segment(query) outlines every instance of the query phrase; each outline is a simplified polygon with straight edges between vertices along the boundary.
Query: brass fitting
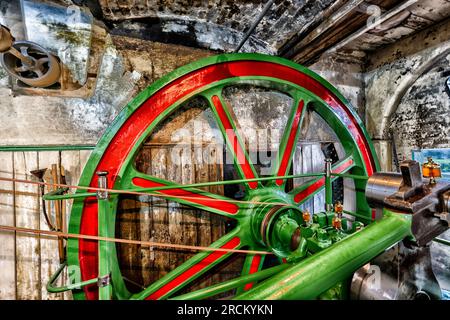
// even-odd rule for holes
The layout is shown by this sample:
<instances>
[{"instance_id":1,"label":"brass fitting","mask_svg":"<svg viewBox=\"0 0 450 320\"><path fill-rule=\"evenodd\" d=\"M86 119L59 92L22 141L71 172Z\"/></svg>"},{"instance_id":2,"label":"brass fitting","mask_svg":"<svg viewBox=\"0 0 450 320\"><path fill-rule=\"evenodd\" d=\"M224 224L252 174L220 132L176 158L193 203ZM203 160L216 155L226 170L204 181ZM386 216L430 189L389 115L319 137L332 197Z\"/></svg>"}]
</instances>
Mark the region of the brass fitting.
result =
<instances>
[{"instance_id":1,"label":"brass fitting","mask_svg":"<svg viewBox=\"0 0 450 320\"><path fill-rule=\"evenodd\" d=\"M440 165L434 162L431 157L427 157L428 161L422 165L422 174L424 178L429 178L430 180L429 184L435 184L436 182L435 178L440 178L441 176L441 169Z\"/></svg>"}]
</instances>

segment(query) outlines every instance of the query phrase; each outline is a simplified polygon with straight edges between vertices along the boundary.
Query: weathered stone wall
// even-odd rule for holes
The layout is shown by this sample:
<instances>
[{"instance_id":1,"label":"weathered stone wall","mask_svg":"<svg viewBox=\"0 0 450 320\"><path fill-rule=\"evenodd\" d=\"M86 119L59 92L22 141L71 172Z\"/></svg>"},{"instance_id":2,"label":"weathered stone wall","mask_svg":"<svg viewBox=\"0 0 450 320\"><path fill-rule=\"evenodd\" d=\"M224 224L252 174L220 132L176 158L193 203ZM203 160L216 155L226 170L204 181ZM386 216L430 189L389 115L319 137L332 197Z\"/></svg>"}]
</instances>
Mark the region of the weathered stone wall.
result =
<instances>
[{"instance_id":1,"label":"weathered stone wall","mask_svg":"<svg viewBox=\"0 0 450 320\"><path fill-rule=\"evenodd\" d=\"M353 58L349 59L341 55L327 55L317 62L309 67L309 68L317 73L338 89L357 111L361 118L364 119L365 107L364 72L363 56L358 59Z\"/></svg>"},{"instance_id":2,"label":"weathered stone wall","mask_svg":"<svg viewBox=\"0 0 450 320\"><path fill-rule=\"evenodd\" d=\"M449 132L450 118L450 97L445 83L450 74L450 20L437 26L425 30L376 52L370 56L367 72L365 76L366 88L366 124L370 133L383 157L382 166L388 170L392 169L389 154L391 147L390 142L391 133L395 142L398 156L400 160L412 157L412 150L426 148L439 148L450 147L450 136Z\"/></svg>"}]
</instances>

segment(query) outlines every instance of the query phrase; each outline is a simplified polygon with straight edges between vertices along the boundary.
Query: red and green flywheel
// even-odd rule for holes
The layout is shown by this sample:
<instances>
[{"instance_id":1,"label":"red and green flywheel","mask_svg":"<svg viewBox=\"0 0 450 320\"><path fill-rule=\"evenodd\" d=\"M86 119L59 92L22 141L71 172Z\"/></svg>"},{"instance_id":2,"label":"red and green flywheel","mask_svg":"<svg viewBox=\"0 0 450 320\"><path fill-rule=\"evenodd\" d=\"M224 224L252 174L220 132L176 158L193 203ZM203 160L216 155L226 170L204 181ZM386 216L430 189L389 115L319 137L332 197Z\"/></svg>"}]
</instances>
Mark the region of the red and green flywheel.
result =
<instances>
[{"instance_id":1,"label":"red and green flywheel","mask_svg":"<svg viewBox=\"0 0 450 320\"><path fill-rule=\"evenodd\" d=\"M333 172L369 176L378 169L378 164L372 145L360 119L352 107L338 91L322 78L308 69L282 58L257 54L226 54L207 58L177 69L159 80L142 92L122 110L100 140L84 168L79 184L85 186L98 187L98 171L108 172L107 183L109 188L124 190L141 190L138 188L173 187L154 191L168 200L205 211L212 215L219 215L236 221L234 228L209 246L217 248L234 249L244 248L271 251L281 259L299 251L302 245L294 242L298 239L296 217L301 215L300 205L323 189L325 184L325 177L317 176L288 190L285 179L261 180L242 137L236 123L236 117L224 98L223 89L231 85L249 84L275 90L289 96L292 102L282 133L271 174L272 178L291 174L293 159L306 113L312 110L321 117L333 131L342 146L343 152L332 168ZM188 101L199 96L206 101L224 141L234 159L234 168L245 189L243 202L235 201L222 194L217 194L193 187L185 188L160 176L139 172L134 164L141 146L163 121L167 121ZM111 245L108 257L100 257L108 260L113 299L163 299L173 297L185 286L232 255L228 251L201 251L138 293L129 293L122 276L117 257L117 248ZM106 214L99 215L97 200L94 196L83 199L75 199L71 213L69 232L88 235L97 235L102 226L114 226L119 197L111 197L106 206ZM68 266L79 269L82 282L99 276L99 241L72 239L68 241ZM370 223L372 212L366 202L364 195L365 179L355 179L353 191L358 217ZM249 254L245 259L242 275L249 275L261 270L265 256L257 254ZM73 292L76 299L98 299L99 286L93 284ZM114 227L105 227L103 236L115 237ZM251 282L243 290L251 288Z\"/></svg>"}]
</instances>

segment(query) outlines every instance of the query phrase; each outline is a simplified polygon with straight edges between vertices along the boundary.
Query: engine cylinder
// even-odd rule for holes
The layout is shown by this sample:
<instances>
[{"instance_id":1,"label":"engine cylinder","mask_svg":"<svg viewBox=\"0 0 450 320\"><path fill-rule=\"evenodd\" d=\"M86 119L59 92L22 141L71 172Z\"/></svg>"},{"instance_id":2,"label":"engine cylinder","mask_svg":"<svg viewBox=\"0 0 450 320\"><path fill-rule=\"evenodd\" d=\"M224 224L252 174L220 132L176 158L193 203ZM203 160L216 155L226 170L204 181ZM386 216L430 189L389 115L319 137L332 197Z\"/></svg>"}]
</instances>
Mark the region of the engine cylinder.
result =
<instances>
[{"instance_id":1,"label":"engine cylinder","mask_svg":"<svg viewBox=\"0 0 450 320\"><path fill-rule=\"evenodd\" d=\"M371 207L376 208L383 207L385 203L385 198L397 192L399 188L402 183L403 179L402 175L399 173L374 173L369 179L367 183L365 195L368 202Z\"/></svg>"}]
</instances>

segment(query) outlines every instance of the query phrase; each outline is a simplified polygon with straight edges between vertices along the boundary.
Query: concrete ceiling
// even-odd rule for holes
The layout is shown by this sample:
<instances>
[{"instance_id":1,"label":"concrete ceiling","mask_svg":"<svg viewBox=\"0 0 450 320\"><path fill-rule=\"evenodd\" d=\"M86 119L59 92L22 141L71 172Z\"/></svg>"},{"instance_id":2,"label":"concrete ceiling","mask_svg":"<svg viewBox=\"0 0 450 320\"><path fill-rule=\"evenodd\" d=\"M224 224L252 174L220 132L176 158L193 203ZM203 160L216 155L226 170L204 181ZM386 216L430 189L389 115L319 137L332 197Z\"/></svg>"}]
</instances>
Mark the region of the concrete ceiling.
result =
<instances>
[{"instance_id":1,"label":"concrete ceiling","mask_svg":"<svg viewBox=\"0 0 450 320\"><path fill-rule=\"evenodd\" d=\"M275 0L254 30L240 51L245 52L259 52L283 56L306 65L313 63L323 54L336 51L350 58L362 58L367 51L372 51L445 20L450 17L450 0ZM244 0L74 0L44 0L55 2L70 2L88 7L96 18L103 21L113 34L123 35L161 42L174 43L224 52L233 52L260 15L268 1Z\"/></svg>"}]
</instances>

